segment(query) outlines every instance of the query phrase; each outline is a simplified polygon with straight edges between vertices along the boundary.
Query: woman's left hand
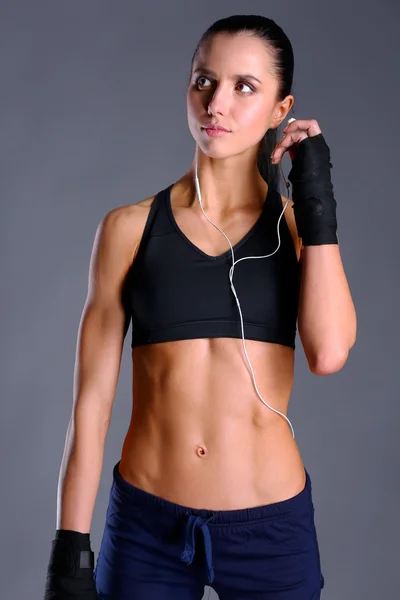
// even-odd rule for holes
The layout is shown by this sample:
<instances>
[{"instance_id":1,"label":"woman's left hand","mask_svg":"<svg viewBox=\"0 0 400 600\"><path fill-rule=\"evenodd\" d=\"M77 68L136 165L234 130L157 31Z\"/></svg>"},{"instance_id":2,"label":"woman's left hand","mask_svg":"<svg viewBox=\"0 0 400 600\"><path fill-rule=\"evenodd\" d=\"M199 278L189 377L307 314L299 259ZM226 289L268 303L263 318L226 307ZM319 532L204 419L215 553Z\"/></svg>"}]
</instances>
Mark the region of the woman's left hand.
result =
<instances>
[{"instance_id":1,"label":"woman's left hand","mask_svg":"<svg viewBox=\"0 0 400 600\"><path fill-rule=\"evenodd\" d=\"M315 119L307 120L298 120L296 119L284 128L285 135L281 141L276 146L271 156L271 162L275 164L279 163L285 151L288 151L292 162L294 160L296 153L296 149L302 140L308 137L312 137L321 133L322 133L318 123Z\"/></svg>"}]
</instances>

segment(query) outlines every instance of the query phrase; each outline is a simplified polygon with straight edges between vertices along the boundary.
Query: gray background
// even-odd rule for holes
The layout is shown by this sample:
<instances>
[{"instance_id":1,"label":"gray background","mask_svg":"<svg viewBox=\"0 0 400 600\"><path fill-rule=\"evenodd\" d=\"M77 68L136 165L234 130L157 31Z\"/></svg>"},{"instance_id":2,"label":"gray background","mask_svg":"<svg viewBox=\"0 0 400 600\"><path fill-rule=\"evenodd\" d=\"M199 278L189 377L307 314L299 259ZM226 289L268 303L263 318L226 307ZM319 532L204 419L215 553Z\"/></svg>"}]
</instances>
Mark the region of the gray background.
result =
<instances>
[{"instance_id":1,"label":"gray background","mask_svg":"<svg viewBox=\"0 0 400 600\"><path fill-rule=\"evenodd\" d=\"M0 2L1 134L1 366L1 597L7 600L42 598L51 542L55 532L57 480L72 403L72 381L78 325L86 295L89 260L97 224L111 208L139 201L181 177L191 163L195 146L186 122L186 87L192 53L203 31L216 19L236 13L260 13L275 19L291 39L295 55L294 97L296 118L316 118L331 149L341 252L358 317L358 338L343 369L327 378L311 375L298 337L295 380L289 412L304 463L311 474L325 588L322 593L323 600L362 600L397 597L400 554L398 421L400 414L395 368L399 369L399 323L398 176L399 6L395 1L281 1L174 1L50 1ZM93 551L97 554L103 529L113 466L119 457L131 410L131 358L128 332L91 533ZM282 164L286 178L291 164L286 153Z\"/></svg>"}]
</instances>

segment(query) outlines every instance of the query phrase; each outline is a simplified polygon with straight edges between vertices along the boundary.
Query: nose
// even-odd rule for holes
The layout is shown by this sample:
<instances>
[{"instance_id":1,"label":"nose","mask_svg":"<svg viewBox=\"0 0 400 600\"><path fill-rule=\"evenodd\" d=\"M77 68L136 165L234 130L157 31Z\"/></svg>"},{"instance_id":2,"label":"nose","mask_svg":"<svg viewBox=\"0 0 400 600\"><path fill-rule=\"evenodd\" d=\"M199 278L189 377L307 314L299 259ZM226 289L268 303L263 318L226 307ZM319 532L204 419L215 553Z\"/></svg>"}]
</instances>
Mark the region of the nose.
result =
<instances>
[{"instance_id":1,"label":"nose","mask_svg":"<svg viewBox=\"0 0 400 600\"><path fill-rule=\"evenodd\" d=\"M223 86L218 86L215 90L208 104L208 109L212 114L216 114L225 115L229 112L230 103L231 99L230 94L227 88L223 88Z\"/></svg>"}]
</instances>

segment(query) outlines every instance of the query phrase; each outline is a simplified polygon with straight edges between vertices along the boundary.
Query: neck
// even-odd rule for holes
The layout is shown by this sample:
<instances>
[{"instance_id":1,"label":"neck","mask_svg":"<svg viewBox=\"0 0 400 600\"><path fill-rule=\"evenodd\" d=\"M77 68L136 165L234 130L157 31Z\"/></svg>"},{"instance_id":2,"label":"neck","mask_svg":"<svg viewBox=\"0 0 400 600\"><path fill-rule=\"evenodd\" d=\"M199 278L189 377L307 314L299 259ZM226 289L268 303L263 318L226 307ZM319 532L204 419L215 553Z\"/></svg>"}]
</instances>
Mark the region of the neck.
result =
<instances>
[{"instance_id":1,"label":"neck","mask_svg":"<svg viewBox=\"0 0 400 600\"><path fill-rule=\"evenodd\" d=\"M198 166L197 173L203 209L208 214L221 217L238 209L253 207L257 208L261 207L267 194L268 186L258 170L256 157L243 156L242 154L220 159L207 156L199 148L198 153ZM195 183L195 156L189 170L184 177L190 200L190 205L196 205L201 210Z\"/></svg>"}]
</instances>

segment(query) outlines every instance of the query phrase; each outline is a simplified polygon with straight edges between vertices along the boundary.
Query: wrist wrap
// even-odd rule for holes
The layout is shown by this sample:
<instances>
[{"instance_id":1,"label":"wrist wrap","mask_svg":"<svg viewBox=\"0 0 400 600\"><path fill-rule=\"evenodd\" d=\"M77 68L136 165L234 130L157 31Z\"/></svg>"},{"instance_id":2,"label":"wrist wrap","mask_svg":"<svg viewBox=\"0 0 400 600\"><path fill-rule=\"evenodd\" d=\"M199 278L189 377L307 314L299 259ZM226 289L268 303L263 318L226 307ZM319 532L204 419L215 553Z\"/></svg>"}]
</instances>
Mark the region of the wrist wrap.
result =
<instances>
[{"instance_id":1,"label":"wrist wrap","mask_svg":"<svg viewBox=\"0 0 400 600\"><path fill-rule=\"evenodd\" d=\"M330 159L330 150L322 135L322 133L311 137L308 137L301 141L296 150L296 154L288 178L292 184L292 193L293 207L298 233L304 246L328 244L338 244L337 234L336 203L333 193L333 186L331 182L330 170L332 166Z\"/></svg>"},{"instance_id":2,"label":"wrist wrap","mask_svg":"<svg viewBox=\"0 0 400 600\"><path fill-rule=\"evenodd\" d=\"M90 534L67 530L58 529L52 544L47 574L44 600L98 600L93 574L94 564L94 554L90 546Z\"/></svg>"}]
</instances>

